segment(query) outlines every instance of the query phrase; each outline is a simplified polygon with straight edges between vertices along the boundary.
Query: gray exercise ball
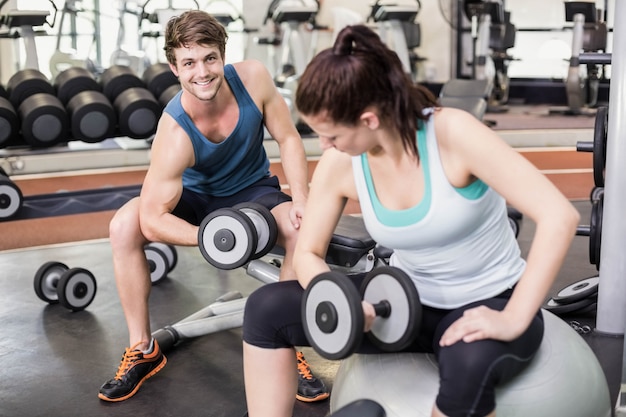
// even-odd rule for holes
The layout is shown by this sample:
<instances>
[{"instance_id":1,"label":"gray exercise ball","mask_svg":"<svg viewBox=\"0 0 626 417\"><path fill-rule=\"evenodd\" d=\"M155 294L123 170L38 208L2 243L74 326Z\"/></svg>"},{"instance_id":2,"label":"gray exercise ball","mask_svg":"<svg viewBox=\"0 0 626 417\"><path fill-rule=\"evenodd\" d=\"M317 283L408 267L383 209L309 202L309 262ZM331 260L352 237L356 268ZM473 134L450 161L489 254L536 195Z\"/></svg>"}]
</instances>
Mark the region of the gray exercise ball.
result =
<instances>
[{"instance_id":1,"label":"gray exercise ball","mask_svg":"<svg viewBox=\"0 0 626 417\"><path fill-rule=\"evenodd\" d=\"M578 417L611 417L610 395L605 375L596 357L585 341L565 322L550 312L543 311L545 326L544 338L538 352L527 369L513 380L497 389L496 404L496 416L501 417L557 416ZM335 378L332 391L330 408L332 412L353 401L364 398L373 400L382 405L389 417L429 417L438 391L439 383L438 367L434 355L411 353L388 353L372 355L355 354L342 361Z\"/></svg>"}]
</instances>

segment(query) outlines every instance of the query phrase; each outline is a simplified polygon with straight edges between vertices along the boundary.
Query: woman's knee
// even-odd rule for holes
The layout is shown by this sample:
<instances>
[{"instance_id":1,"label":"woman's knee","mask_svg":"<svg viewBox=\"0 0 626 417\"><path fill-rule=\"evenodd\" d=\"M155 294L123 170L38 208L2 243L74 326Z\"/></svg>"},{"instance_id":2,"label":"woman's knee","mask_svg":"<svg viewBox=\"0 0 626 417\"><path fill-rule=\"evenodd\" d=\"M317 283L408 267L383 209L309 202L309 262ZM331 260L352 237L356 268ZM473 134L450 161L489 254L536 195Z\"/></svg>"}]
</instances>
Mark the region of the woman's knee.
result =
<instances>
[{"instance_id":1,"label":"woman's knee","mask_svg":"<svg viewBox=\"0 0 626 417\"><path fill-rule=\"evenodd\" d=\"M302 290L298 282L294 281L267 284L257 289L248 297L244 311L243 338L246 343L263 348L277 348L293 346L292 337L288 329L293 326L297 327L300 322L300 307Z\"/></svg>"}]
</instances>

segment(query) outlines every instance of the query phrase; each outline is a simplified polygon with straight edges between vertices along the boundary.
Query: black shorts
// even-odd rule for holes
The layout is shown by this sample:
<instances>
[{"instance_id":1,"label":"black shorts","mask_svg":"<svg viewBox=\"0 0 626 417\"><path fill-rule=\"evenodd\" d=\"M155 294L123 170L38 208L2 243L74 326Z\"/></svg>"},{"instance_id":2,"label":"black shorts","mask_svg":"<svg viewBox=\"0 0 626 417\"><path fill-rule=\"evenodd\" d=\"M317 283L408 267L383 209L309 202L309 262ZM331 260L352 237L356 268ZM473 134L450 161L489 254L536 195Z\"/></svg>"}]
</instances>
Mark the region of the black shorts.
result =
<instances>
[{"instance_id":1,"label":"black shorts","mask_svg":"<svg viewBox=\"0 0 626 417\"><path fill-rule=\"evenodd\" d=\"M231 207L237 204L245 202L254 202L262 205L266 207L270 210L281 203L291 201L291 197L281 191L279 181L276 176L270 176L262 179L237 193L230 196L220 197L197 193L188 189L184 189L180 199L172 214L194 225L199 225L208 214L220 208Z\"/></svg>"}]
</instances>

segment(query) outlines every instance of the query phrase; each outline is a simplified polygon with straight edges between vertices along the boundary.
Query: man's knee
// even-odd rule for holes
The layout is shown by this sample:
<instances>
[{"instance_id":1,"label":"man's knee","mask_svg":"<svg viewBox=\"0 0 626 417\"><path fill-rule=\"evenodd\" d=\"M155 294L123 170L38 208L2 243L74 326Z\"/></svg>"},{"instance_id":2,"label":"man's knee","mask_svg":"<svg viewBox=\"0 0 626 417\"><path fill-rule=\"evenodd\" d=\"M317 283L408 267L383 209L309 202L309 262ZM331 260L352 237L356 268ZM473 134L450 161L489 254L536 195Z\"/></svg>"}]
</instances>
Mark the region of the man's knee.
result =
<instances>
[{"instance_id":1,"label":"man's knee","mask_svg":"<svg viewBox=\"0 0 626 417\"><path fill-rule=\"evenodd\" d=\"M115 213L109 224L109 238L112 244L127 243L134 240L143 240L139 224L138 199L133 199L128 202Z\"/></svg>"}]
</instances>

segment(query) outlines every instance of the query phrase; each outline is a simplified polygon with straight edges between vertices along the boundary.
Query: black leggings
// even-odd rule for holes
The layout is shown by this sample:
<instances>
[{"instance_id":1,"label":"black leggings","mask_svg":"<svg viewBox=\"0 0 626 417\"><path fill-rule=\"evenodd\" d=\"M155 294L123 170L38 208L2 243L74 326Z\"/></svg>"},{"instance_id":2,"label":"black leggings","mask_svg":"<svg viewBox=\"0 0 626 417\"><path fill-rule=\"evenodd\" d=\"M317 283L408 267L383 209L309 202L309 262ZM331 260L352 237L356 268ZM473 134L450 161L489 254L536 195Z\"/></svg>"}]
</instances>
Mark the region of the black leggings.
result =
<instances>
[{"instance_id":1,"label":"black leggings","mask_svg":"<svg viewBox=\"0 0 626 417\"><path fill-rule=\"evenodd\" d=\"M405 351L435 353L439 364L440 387L436 402L439 409L449 417L485 416L495 409L495 387L511 379L525 368L539 348L543 335L543 318L539 311L526 331L517 339L511 342L503 342L490 339L467 343L461 341L451 346L441 348L438 343L445 330L468 309L482 304L497 311L504 308L511 294L510 290L498 296L470 304L454 310L443 310L423 306L423 313L419 336ZM310 346L303 329L300 310L303 290L298 281L285 281L263 285L250 295L245 306L243 329L243 339L248 344L267 349L290 348L294 346ZM382 353L366 337L357 353ZM349 277L359 287L364 275L354 275Z\"/></svg>"}]
</instances>

